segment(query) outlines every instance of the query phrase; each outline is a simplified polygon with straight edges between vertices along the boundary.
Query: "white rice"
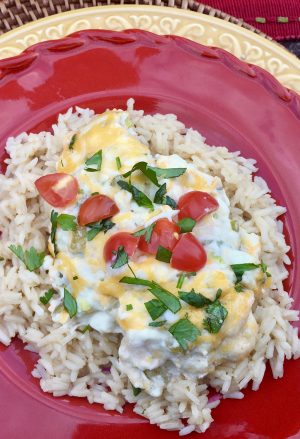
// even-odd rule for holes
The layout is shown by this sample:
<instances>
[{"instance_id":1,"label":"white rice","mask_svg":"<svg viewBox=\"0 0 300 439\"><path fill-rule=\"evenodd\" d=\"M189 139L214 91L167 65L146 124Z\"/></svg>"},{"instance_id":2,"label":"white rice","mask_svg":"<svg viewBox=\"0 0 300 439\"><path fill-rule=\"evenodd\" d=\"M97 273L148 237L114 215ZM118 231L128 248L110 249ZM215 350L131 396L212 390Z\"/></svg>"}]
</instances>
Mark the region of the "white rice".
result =
<instances>
[{"instance_id":1,"label":"white rice","mask_svg":"<svg viewBox=\"0 0 300 439\"><path fill-rule=\"evenodd\" d=\"M134 411L162 429L179 430L182 436L194 432L204 432L212 422L211 410L220 404L219 400L208 402L209 385L224 394L224 398L243 398L242 390L249 384L253 390L257 390L263 378L268 360L271 366L274 378L283 377L283 360L300 357L300 345L297 329L290 324L298 319L298 311L291 309L293 301L284 290L282 281L289 275L284 265L290 263L287 253L289 249L282 233L282 223L276 219L285 212L284 208L276 205L270 194L267 184L261 177L252 176L257 170L254 160L241 157L238 152L232 153L224 147L211 147L205 144L205 139L195 130L186 128L174 115L144 115L143 111L134 111L133 100L128 100L128 108L141 141L150 145L152 151L166 154L177 153L183 157L192 160L200 170L220 177L231 202L231 217L248 231L260 234L263 248L263 259L272 275L273 283L272 288L263 290L262 296L256 306L254 314L260 328L255 349L248 358L236 363L228 363L220 365L204 379L198 381L185 378L170 380L162 396L158 398L151 397L144 392L135 397L128 379L120 370L118 362L118 347L121 339L114 334L101 335L95 331L82 334L66 324L53 323L49 311L39 303L39 297L50 287L47 272L47 258L39 274L29 272L7 247L11 244L20 244L26 248L33 246L40 250L45 249L49 230L49 209L40 199L33 183L38 177L55 171L55 165L61 151L63 139L87 123L93 115L93 111L76 107L75 111L69 109L64 115L60 115L52 133L29 134L23 133L7 140L7 150L10 155L6 175L0 175L0 228L2 235L0 242L0 254L4 259L0 264L0 341L7 346L16 335L26 343L29 350L39 352L40 357L32 374L40 380L41 389L56 396L68 395L87 398L90 403L100 403L108 410L122 411L126 401L135 404Z\"/></svg>"}]
</instances>

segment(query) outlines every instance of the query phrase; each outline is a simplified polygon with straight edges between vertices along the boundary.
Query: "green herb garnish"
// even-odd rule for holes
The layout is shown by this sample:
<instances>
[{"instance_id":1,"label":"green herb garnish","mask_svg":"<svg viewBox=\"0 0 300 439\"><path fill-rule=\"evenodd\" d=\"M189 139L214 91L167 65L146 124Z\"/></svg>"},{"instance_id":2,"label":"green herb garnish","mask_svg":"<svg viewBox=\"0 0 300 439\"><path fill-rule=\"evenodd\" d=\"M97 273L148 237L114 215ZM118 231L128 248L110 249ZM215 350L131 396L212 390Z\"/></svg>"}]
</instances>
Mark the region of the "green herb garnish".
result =
<instances>
[{"instance_id":1,"label":"green herb garnish","mask_svg":"<svg viewBox=\"0 0 300 439\"><path fill-rule=\"evenodd\" d=\"M152 319L153 320L155 320L163 314L167 309L167 308L160 300L156 299L152 299L144 304L148 312Z\"/></svg>"},{"instance_id":2,"label":"green herb garnish","mask_svg":"<svg viewBox=\"0 0 300 439\"><path fill-rule=\"evenodd\" d=\"M259 265L252 263L245 263L241 264L236 264L230 265L236 277L236 283L237 283L241 282L243 275L246 271L250 271L260 267L259 266Z\"/></svg>"},{"instance_id":3,"label":"green herb garnish","mask_svg":"<svg viewBox=\"0 0 300 439\"><path fill-rule=\"evenodd\" d=\"M45 293L44 295L40 297L39 301L45 305L48 304L51 299L55 293L56 294L57 294L56 290L55 290L52 288L50 289L46 292Z\"/></svg>"},{"instance_id":4,"label":"green herb garnish","mask_svg":"<svg viewBox=\"0 0 300 439\"><path fill-rule=\"evenodd\" d=\"M220 300L215 300L213 303L208 306L207 307L205 311L207 316L203 321L204 327L208 332L213 333L218 333L220 330L228 314L228 312L226 308L218 301Z\"/></svg>"},{"instance_id":5,"label":"green herb garnish","mask_svg":"<svg viewBox=\"0 0 300 439\"><path fill-rule=\"evenodd\" d=\"M242 284L240 283L236 283L235 286L235 291L239 293L240 292L242 292L244 288Z\"/></svg>"},{"instance_id":6,"label":"green herb garnish","mask_svg":"<svg viewBox=\"0 0 300 439\"><path fill-rule=\"evenodd\" d=\"M97 191L92 193L91 192L91 196L97 195L101 194Z\"/></svg>"},{"instance_id":7,"label":"green herb garnish","mask_svg":"<svg viewBox=\"0 0 300 439\"><path fill-rule=\"evenodd\" d=\"M266 270L268 269L267 265L263 262L260 264L261 268L261 269L264 274L266 274L267 277L271 277L271 274Z\"/></svg>"},{"instance_id":8,"label":"green herb garnish","mask_svg":"<svg viewBox=\"0 0 300 439\"><path fill-rule=\"evenodd\" d=\"M177 177L181 176L185 171L186 173L187 168L168 168L164 169L164 168L153 167L149 166L149 168L155 172L157 177L165 178L168 179Z\"/></svg>"},{"instance_id":9,"label":"green herb garnish","mask_svg":"<svg viewBox=\"0 0 300 439\"><path fill-rule=\"evenodd\" d=\"M65 309L68 313L71 319L72 318L77 314L77 303L75 299L69 291L65 288L64 287L64 292L63 305Z\"/></svg>"},{"instance_id":10,"label":"green herb garnish","mask_svg":"<svg viewBox=\"0 0 300 439\"><path fill-rule=\"evenodd\" d=\"M179 295L180 299L192 306L196 307L197 308L202 308L212 303L212 301L200 293L196 293L194 289L193 289L189 292L179 291Z\"/></svg>"},{"instance_id":11,"label":"green herb garnish","mask_svg":"<svg viewBox=\"0 0 300 439\"><path fill-rule=\"evenodd\" d=\"M155 297L159 300L174 314L178 312L181 308L180 300L174 295L170 292L155 283L153 283L149 290Z\"/></svg>"},{"instance_id":12,"label":"green herb garnish","mask_svg":"<svg viewBox=\"0 0 300 439\"><path fill-rule=\"evenodd\" d=\"M56 256L57 252L56 237L57 225L57 221L58 213L53 210L52 210L50 215L51 227L50 239L53 245L54 249L54 253Z\"/></svg>"},{"instance_id":13,"label":"green herb garnish","mask_svg":"<svg viewBox=\"0 0 300 439\"><path fill-rule=\"evenodd\" d=\"M114 224L109 218L105 219L104 219L97 222L88 224L87 226L89 229L86 234L87 241L90 241L94 239L100 232L104 232L104 234L113 227L115 226L115 222Z\"/></svg>"},{"instance_id":14,"label":"green herb garnish","mask_svg":"<svg viewBox=\"0 0 300 439\"><path fill-rule=\"evenodd\" d=\"M117 183L121 188L122 189L127 191L131 193L134 201L139 205L139 206L148 208L152 210L154 209L152 201L142 192L134 186L120 179Z\"/></svg>"},{"instance_id":15,"label":"green herb garnish","mask_svg":"<svg viewBox=\"0 0 300 439\"><path fill-rule=\"evenodd\" d=\"M137 170L141 171L149 180L157 186L159 186L159 181L158 183L156 172L150 168L146 162L138 162L133 166L131 170L127 172L122 175L125 179L126 178L132 175L132 173L136 171Z\"/></svg>"},{"instance_id":16,"label":"green herb garnish","mask_svg":"<svg viewBox=\"0 0 300 439\"><path fill-rule=\"evenodd\" d=\"M179 320L169 328L169 331L177 341L182 348L185 352L188 348L188 342L192 342L196 340L196 338L200 335L200 331L188 318L184 318Z\"/></svg>"},{"instance_id":17,"label":"green herb garnish","mask_svg":"<svg viewBox=\"0 0 300 439\"><path fill-rule=\"evenodd\" d=\"M155 222L153 223L147 227L143 229L139 230L134 233L133 232L133 236L138 237L145 235L145 240L148 244L151 240L151 238L153 230L155 226Z\"/></svg>"},{"instance_id":18,"label":"green herb garnish","mask_svg":"<svg viewBox=\"0 0 300 439\"><path fill-rule=\"evenodd\" d=\"M179 221L178 222L177 224L180 228L180 233L183 233L192 232L193 229L196 223L196 221L191 218L187 217Z\"/></svg>"},{"instance_id":19,"label":"green herb garnish","mask_svg":"<svg viewBox=\"0 0 300 439\"><path fill-rule=\"evenodd\" d=\"M92 156L88 159L86 161L84 170L87 172L96 172L101 170L102 160L102 150L100 150L97 152Z\"/></svg>"},{"instance_id":20,"label":"green herb garnish","mask_svg":"<svg viewBox=\"0 0 300 439\"><path fill-rule=\"evenodd\" d=\"M161 320L163 321L151 322L150 322L148 326L155 327L159 327L163 326L166 322L166 320Z\"/></svg>"},{"instance_id":21,"label":"green herb garnish","mask_svg":"<svg viewBox=\"0 0 300 439\"><path fill-rule=\"evenodd\" d=\"M167 190L166 187L166 183L162 184L164 185L161 185L157 192L155 194L154 199L154 203L159 204L165 205L169 205L172 209L176 209L177 207L175 200L174 200L166 194Z\"/></svg>"},{"instance_id":22,"label":"green herb garnish","mask_svg":"<svg viewBox=\"0 0 300 439\"><path fill-rule=\"evenodd\" d=\"M113 254L117 256L111 266L112 268L116 269L128 264L128 255L125 250L124 247L125 246L119 246L117 251L113 251Z\"/></svg>"},{"instance_id":23,"label":"green herb garnish","mask_svg":"<svg viewBox=\"0 0 300 439\"><path fill-rule=\"evenodd\" d=\"M142 390L141 388L138 388L132 385L132 389L133 393L134 396L138 396Z\"/></svg>"},{"instance_id":24,"label":"green herb garnish","mask_svg":"<svg viewBox=\"0 0 300 439\"><path fill-rule=\"evenodd\" d=\"M237 232L239 229L237 222L235 220L231 220L230 222L232 230Z\"/></svg>"},{"instance_id":25,"label":"green herb garnish","mask_svg":"<svg viewBox=\"0 0 300 439\"><path fill-rule=\"evenodd\" d=\"M73 150L74 145L76 141L77 136L78 135L74 134L71 139L70 143L69 144L69 150Z\"/></svg>"},{"instance_id":26,"label":"green herb garnish","mask_svg":"<svg viewBox=\"0 0 300 439\"><path fill-rule=\"evenodd\" d=\"M66 231L75 231L77 228L76 217L72 215L64 214L59 214L53 210L52 210L50 215L51 227L50 239L54 247L54 254L57 254L56 235L57 230L57 226L60 225L63 230Z\"/></svg>"},{"instance_id":27,"label":"green herb garnish","mask_svg":"<svg viewBox=\"0 0 300 439\"><path fill-rule=\"evenodd\" d=\"M132 304L127 304L126 307L126 311L131 311L133 308Z\"/></svg>"},{"instance_id":28,"label":"green herb garnish","mask_svg":"<svg viewBox=\"0 0 300 439\"><path fill-rule=\"evenodd\" d=\"M121 162L120 157L116 157L116 161L117 169L120 170L122 166Z\"/></svg>"},{"instance_id":29,"label":"green herb garnish","mask_svg":"<svg viewBox=\"0 0 300 439\"><path fill-rule=\"evenodd\" d=\"M0 256L0 262L4 261L6 259L4 257Z\"/></svg>"},{"instance_id":30,"label":"green herb garnish","mask_svg":"<svg viewBox=\"0 0 300 439\"><path fill-rule=\"evenodd\" d=\"M78 276L74 276L73 279L74 280L78 280L79 277Z\"/></svg>"},{"instance_id":31,"label":"green herb garnish","mask_svg":"<svg viewBox=\"0 0 300 439\"><path fill-rule=\"evenodd\" d=\"M119 282L133 285L145 286L150 287L153 285L153 282L143 279L135 277L132 277L126 276L122 278L121 278Z\"/></svg>"},{"instance_id":32,"label":"green herb garnish","mask_svg":"<svg viewBox=\"0 0 300 439\"><path fill-rule=\"evenodd\" d=\"M45 255L45 252L37 252L37 250L33 247L32 247L28 250L24 251L21 245L10 245L9 248L24 264L28 270L32 272L41 267L43 263Z\"/></svg>"},{"instance_id":33,"label":"green herb garnish","mask_svg":"<svg viewBox=\"0 0 300 439\"><path fill-rule=\"evenodd\" d=\"M156 257L157 260L168 263L170 262L172 254L172 252L166 248L162 246L159 246L157 250Z\"/></svg>"},{"instance_id":34,"label":"green herb garnish","mask_svg":"<svg viewBox=\"0 0 300 439\"><path fill-rule=\"evenodd\" d=\"M83 334L87 332L87 331L91 331L93 329L89 324L85 326L81 329L79 328L78 327L78 331L82 333Z\"/></svg>"},{"instance_id":35,"label":"green herb garnish","mask_svg":"<svg viewBox=\"0 0 300 439\"><path fill-rule=\"evenodd\" d=\"M177 288L179 289L182 288L186 275L185 273L181 273L178 280L176 287Z\"/></svg>"}]
</instances>

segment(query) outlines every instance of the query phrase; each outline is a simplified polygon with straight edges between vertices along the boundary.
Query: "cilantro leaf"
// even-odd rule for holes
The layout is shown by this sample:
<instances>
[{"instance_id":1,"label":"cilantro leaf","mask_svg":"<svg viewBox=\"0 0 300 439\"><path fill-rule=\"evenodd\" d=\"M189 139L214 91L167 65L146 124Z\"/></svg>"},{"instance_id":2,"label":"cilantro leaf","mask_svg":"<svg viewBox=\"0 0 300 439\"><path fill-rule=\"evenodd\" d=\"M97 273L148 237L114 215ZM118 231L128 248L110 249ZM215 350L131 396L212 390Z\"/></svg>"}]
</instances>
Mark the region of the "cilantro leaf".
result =
<instances>
[{"instance_id":1,"label":"cilantro leaf","mask_svg":"<svg viewBox=\"0 0 300 439\"><path fill-rule=\"evenodd\" d=\"M267 265L263 262L260 264L261 268L261 269L264 274L266 274L267 277L271 277L271 274L266 270L268 269Z\"/></svg>"},{"instance_id":2,"label":"cilantro leaf","mask_svg":"<svg viewBox=\"0 0 300 439\"><path fill-rule=\"evenodd\" d=\"M64 287L64 292L63 305L65 309L68 313L71 319L72 318L77 314L77 303L75 299L69 291L65 288Z\"/></svg>"},{"instance_id":3,"label":"cilantro leaf","mask_svg":"<svg viewBox=\"0 0 300 439\"><path fill-rule=\"evenodd\" d=\"M159 327L163 326L166 322L166 320L161 320L163 321L151 322L150 322L148 326L155 327Z\"/></svg>"},{"instance_id":4,"label":"cilantro leaf","mask_svg":"<svg viewBox=\"0 0 300 439\"><path fill-rule=\"evenodd\" d=\"M45 255L45 252L37 252L35 248L33 247L32 247L28 250L24 251L21 245L16 246L14 245L10 245L9 248L24 264L28 270L32 272L41 267L43 263Z\"/></svg>"},{"instance_id":5,"label":"cilantro leaf","mask_svg":"<svg viewBox=\"0 0 300 439\"><path fill-rule=\"evenodd\" d=\"M75 216L67 214L62 214L58 215L56 220L58 225L60 225L63 230L66 231L75 231L77 227L76 218Z\"/></svg>"},{"instance_id":6,"label":"cilantro leaf","mask_svg":"<svg viewBox=\"0 0 300 439\"><path fill-rule=\"evenodd\" d=\"M159 246L157 250L156 257L157 260L160 261L168 263L170 262L172 254L172 252L166 248L162 246Z\"/></svg>"},{"instance_id":7,"label":"cilantro leaf","mask_svg":"<svg viewBox=\"0 0 300 439\"><path fill-rule=\"evenodd\" d=\"M121 162L120 157L116 157L116 161L117 169L120 170L122 166Z\"/></svg>"},{"instance_id":8,"label":"cilantro leaf","mask_svg":"<svg viewBox=\"0 0 300 439\"><path fill-rule=\"evenodd\" d=\"M97 152L92 156L88 159L86 161L84 170L87 172L96 172L101 170L102 160L102 150L100 150Z\"/></svg>"},{"instance_id":9,"label":"cilantro leaf","mask_svg":"<svg viewBox=\"0 0 300 439\"><path fill-rule=\"evenodd\" d=\"M232 270L233 270L236 277L236 283L237 283L241 282L243 275L246 271L255 270L253 269L259 268L259 265L252 263L245 263L241 264L235 264L231 265Z\"/></svg>"},{"instance_id":10,"label":"cilantro leaf","mask_svg":"<svg viewBox=\"0 0 300 439\"><path fill-rule=\"evenodd\" d=\"M119 282L133 285L145 286L150 287L154 284L152 283L154 282L143 279L135 277L132 277L126 276L122 278L121 278Z\"/></svg>"},{"instance_id":11,"label":"cilantro leaf","mask_svg":"<svg viewBox=\"0 0 300 439\"><path fill-rule=\"evenodd\" d=\"M121 188L122 189L127 191L131 193L134 201L139 205L139 206L148 208L152 210L154 209L152 201L142 192L134 186L120 179L117 183Z\"/></svg>"},{"instance_id":12,"label":"cilantro leaf","mask_svg":"<svg viewBox=\"0 0 300 439\"><path fill-rule=\"evenodd\" d=\"M78 135L74 134L71 139L71 140L69 144L69 150L73 150L75 148L73 148L77 138L77 136Z\"/></svg>"},{"instance_id":13,"label":"cilantro leaf","mask_svg":"<svg viewBox=\"0 0 300 439\"><path fill-rule=\"evenodd\" d=\"M113 269L119 268L127 264L128 262L128 255L124 249L124 246L119 246L117 251L113 251L113 252L116 256L115 260L114 261L111 266Z\"/></svg>"},{"instance_id":14,"label":"cilantro leaf","mask_svg":"<svg viewBox=\"0 0 300 439\"><path fill-rule=\"evenodd\" d=\"M138 396L142 390L141 388L138 388L132 385L132 389L133 393L134 396Z\"/></svg>"},{"instance_id":15,"label":"cilantro leaf","mask_svg":"<svg viewBox=\"0 0 300 439\"><path fill-rule=\"evenodd\" d=\"M169 205L172 209L176 209L177 207L175 200L174 200L166 194L167 190L166 189L166 183L162 184L164 185L161 185L157 192L155 194L154 199L154 203L159 204L165 205Z\"/></svg>"},{"instance_id":16,"label":"cilantro leaf","mask_svg":"<svg viewBox=\"0 0 300 439\"><path fill-rule=\"evenodd\" d=\"M177 341L182 348L185 352L188 348L188 342L192 342L196 340L196 338L200 335L200 331L188 318L184 318L179 320L175 323L169 328L169 331Z\"/></svg>"},{"instance_id":17,"label":"cilantro leaf","mask_svg":"<svg viewBox=\"0 0 300 439\"><path fill-rule=\"evenodd\" d=\"M131 311L133 309L133 305L131 304L127 304L126 307L126 311Z\"/></svg>"},{"instance_id":18,"label":"cilantro leaf","mask_svg":"<svg viewBox=\"0 0 300 439\"><path fill-rule=\"evenodd\" d=\"M78 331L82 333L83 334L87 332L87 331L91 331L93 329L89 324L85 326L81 329L82 328L78 328Z\"/></svg>"},{"instance_id":19,"label":"cilantro leaf","mask_svg":"<svg viewBox=\"0 0 300 439\"><path fill-rule=\"evenodd\" d=\"M196 293L194 289L193 289L189 292L179 291L179 295L180 299L192 306L196 307L197 308L202 308L212 303L212 301L200 293Z\"/></svg>"},{"instance_id":20,"label":"cilantro leaf","mask_svg":"<svg viewBox=\"0 0 300 439\"><path fill-rule=\"evenodd\" d=\"M56 235L57 227L57 223L58 213L53 210L52 210L50 215L51 227L50 239L53 245L54 249L54 253L55 255L57 254Z\"/></svg>"},{"instance_id":21,"label":"cilantro leaf","mask_svg":"<svg viewBox=\"0 0 300 439\"><path fill-rule=\"evenodd\" d=\"M155 283L152 283L152 285L149 289L150 292L168 308L174 314L178 312L181 308L180 300L174 295L170 292L166 290L159 285Z\"/></svg>"},{"instance_id":22,"label":"cilantro leaf","mask_svg":"<svg viewBox=\"0 0 300 439\"><path fill-rule=\"evenodd\" d=\"M182 175L182 174L186 172L187 168L168 168L164 169L164 168L153 167L149 166L149 168L155 172L157 177L166 178L166 179L178 177Z\"/></svg>"},{"instance_id":23,"label":"cilantro leaf","mask_svg":"<svg viewBox=\"0 0 300 439\"><path fill-rule=\"evenodd\" d=\"M130 176L131 176L131 174L137 170L139 170L153 183L157 186L159 186L159 181L158 183L156 172L150 167L149 167L147 163L142 161L143 162L139 162L134 165L131 170L123 174L122 176L126 178Z\"/></svg>"},{"instance_id":24,"label":"cilantro leaf","mask_svg":"<svg viewBox=\"0 0 300 439\"><path fill-rule=\"evenodd\" d=\"M182 288L186 275L185 273L181 273L178 280L176 287L177 288Z\"/></svg>"},{"instance_id":25,"label":"cilantro leaf","mask_svg":"<svg viewBox=\"0 0 300 439\"><path fill-rule=\"evenodd\" d=\"M0 262L4 261L6 259L4 257L0 256Z\"/></svg>"},{"instance_id":26,"label":"cilantro leaf","mask_svg":"<svg viewBox=\"0 0 300 439\"><path fill-rule=\"evenodd\" d=\"M138 237L145 235L145 240L148 244L151 240L151 238L153 230L155 226L155 222L153 223L147 227L143 229L139 230L134 233L133 232L133 236Z\"/></svg>"},{"instance_id":27,"label":"cilantro leaf","mask_svg":"<svg viewBox=\"0 0 300 439\"><path fill-rule=\"evenodd\" d=\"M115 223L111 222L109 218L105 219L104 219L97 222L88 224L87 226L89 229L86 234L87 241L90 241L94 239L100 232L104 232L104 234L113 227L115 226Z\"/></svg>"},{"instance_id":28,"label":"cilantro leaf","mask_svg":"<svg viewBox=\"0 0 300 439\"><path fill-rule=\"evenodd\" d=\"M219 300L216 300L205 309L207 317L203 320L204 327L208 332L213 333L218 333L220 330L228 314L228 312L226 308L221 304Z\"/></svg>"},{"instance_id":29,"label":"cilantro leaf","mask_svg":"<svg viewBox=\"0 0 300 439\"><path fill-rule=\"evenodd\" d=\"M52 288L45 292L45 294L39 298L40 302L44 304L44 305L48 304L51 299L55 293L56 295L57 293L58 292L54 289Z\"/></svg>"},{"instance_id":30,"label":"cilantro leaf","mask_svg":"<svg viewBox=\"0 0 300 439\"><path fill-rule=\"evenodd\" d=\"M144 304L148 312L152 319L153 320L155 320L163 314L167 309L167 308L160 300L156 299L152 299Z\"/></svg>"},{"instance_id":31,"label":"cilantro leaf","mask_svg":"<svg viewBox=\"0 0 300 439\"><path fill-rule=\"evenodd\" d=\"M193 229L196 224L196 221L191 218L187 217L179 221L178 222L177 224L180 228L180 233L183 233L192 232Z\"/></svg>"}]
</instances>

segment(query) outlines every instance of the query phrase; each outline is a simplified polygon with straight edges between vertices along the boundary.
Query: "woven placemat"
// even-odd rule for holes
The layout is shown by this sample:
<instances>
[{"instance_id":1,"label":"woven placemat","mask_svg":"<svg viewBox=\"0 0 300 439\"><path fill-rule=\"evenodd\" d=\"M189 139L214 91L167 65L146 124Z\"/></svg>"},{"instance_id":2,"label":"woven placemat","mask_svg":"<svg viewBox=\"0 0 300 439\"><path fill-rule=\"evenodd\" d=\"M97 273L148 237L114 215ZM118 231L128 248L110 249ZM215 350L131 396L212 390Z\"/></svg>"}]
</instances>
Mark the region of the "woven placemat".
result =
<instances>
[{"instance_id":1,"label":"woven placemat","mask_svg":"<svg viewBox=\"0 0 300 439\"><path fill-rule=\"evenodd\" d=\"M86 1L82 0L52 0L48 1L44 0L6 0L0 1L0 35L17 27L35 20L59 13L71 10L88 7L107 5L130 4L152 5L168 7L173 7L190 10L222 19L252 31L270 40L272 39L257 29L241 20L201 3L191 0L110 0L102 1L90 0Z\"/></svg>"}]
</instances>

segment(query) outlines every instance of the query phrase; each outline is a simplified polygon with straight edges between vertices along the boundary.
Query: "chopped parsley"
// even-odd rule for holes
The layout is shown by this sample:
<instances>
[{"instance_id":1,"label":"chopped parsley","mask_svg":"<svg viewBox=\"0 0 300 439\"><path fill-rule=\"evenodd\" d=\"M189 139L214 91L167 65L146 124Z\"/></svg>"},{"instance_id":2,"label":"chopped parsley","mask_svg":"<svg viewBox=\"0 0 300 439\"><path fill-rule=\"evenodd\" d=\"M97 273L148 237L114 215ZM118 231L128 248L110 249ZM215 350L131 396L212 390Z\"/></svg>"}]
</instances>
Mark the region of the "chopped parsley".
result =
<instances>
[{"instance_id":1,"label":"chopped parsley","mask_svg":"<svg viewBox=\"0 0 300 439\"><path fill-rule=\"evenodd\" d=\"M183 233L192 232L193 229L196 223L196 221L191 218L187 217L179 221L178 222L177 224L180 228L180 233Z\"/></svg>"},{"instance_id":2,"label":"chopped parsley","mask_svg":"<svg viewBox=\"0 0 300 439\"><path fill-rule=\"evenodd\" d=\"M148 244L151 240L151 238L153 230L155 226L155 222L153 223L147 227L143 229L137 231L133 233L133 236L138 237L145 235L145 240Z\"/></svg>"},{"instance_id":3,"label":"chopped parsley","mask_svg":"<svg viewBox=\"0 0 300 439\"><path fill-rule=\"evenodd\" d=\"M121 189L122 189L127 191L132 194L133 199L139 206L148 208L152 210L154 210L153 204L151 200L141 191L131 184L126 182L127 181L120 180L117 182Z\"/></svg>"},{"instance_id":4,"label":"chopped parsley","mask_svg":"<svg viewBox=\"0 0 300 439\"><path fill-rule=\"evenodd\" d=\"M101 170L102 160L102 150L100 150L97 152L92 156L88 159L86 161L84 170L87 172L96 172Z\"/></svg>"},{"instance_id":5,"label":"chopped parsley","mask_svg":"<svg viewBox=\"0 0 300 439\"><path fill-rule=\"evenodd\" d=\"M161 185L155 194L154 199L154 203L159 204L165 205L169 205L172 209L176 209L177 207L175 200L174 200L166 194L167 190L166 189L166 183L162 184L164 185Z\"/></svg>"},{"instance_id":6,"label":"chopped parsley","mask_svg":"<svg viewBox=\"0 0 300 439\"><path fill-rule=\"evenodd\" d=\"M120 170L122 166L121 162L120 157L116 157L116 165L118 170Z\"/></svg>"},{"instance_id":7,"label":"chopped parsley","mask_svg":"<svg viewBox=\"0 0 300 439\"><path fill-rule=\"evenodd\" d=\"M222 305L218 299L217 299L205 309L206 315L207 317L203 320L204 327L208 332L213 333L218 333L220 330L228 314L228 312L226 308Z\"/></svg>"},{"instance_id":8,"label":"chopped parsley","mask_svg":"<svg viewBox=\"0 0 300 439\"><path fill-rule=\"evenodd\" d=\"M9 248L24 264L28 270L32 272L38 269L42 266L45 256L45 252L37 252L37 250L33 247L32 247L28 250L24 250L21 245L10 245Z\"/></svg>"},{"instance_id":9,"label":"chopped parsley","mask_svg":"<svg viewBox=\"0 0 300 439\"><path fill-rule=\"evenodd\" d=\"M86 234L87 241L90 241L94 239L100 232L104 232L104 234L113 227L115 226L115 222L114 224L110 219L111 218L107 218L94 223L87 224L88 230Z\"/></svg>"},{"instance_id":10,"label":"chopped parsley","mask_svg":"<svg viewBox=\"0 0 300 439\"><path fill-rule=\"evenodd\" d=\"M268 269L267 265L263 262L259 265L261 265L261 269L264 274L266 274L267 277L271 277L271 274L266 270Z\"/></svg>"},{"instance_id":11,"label":"chopped parsley","mask_svg":"<svg viewBox=\"0 0 300 439\"><path fill-rule=\"evenodd\" d=\"M78 280L79 277L78 276L74 276L73 279L74 280Z\"/></svg>"},{"instance_id":12,"label":"chopped parsley","mask_svg":"<svg viewBox=\"0 0 300 439\"><path fill-rule=\"evenodd\" d=\"M163 326L166 322L166 320L161 320L163 321L151 322L150 322L148 326L153 327L159 327Z\"/></svg>"},{"instance_id":13,"label":"chopped parsley","mask_svg":"<svg viewBox=\"0 0 300 439\"><path fill-rule=\"evenodd\" d=\"M163 314L167 309L167 308L160 300L156 299L152 299L144 304L148 312L152 319L153 320L155 320Z\"/></svg>"},{"instance_id":14,"label":"chopped parsley","mask_svg":"<svg viewBox=\"0 0 300 439\"><path fill-rule=\"evenodd\" d=\"M65 288L64 287L64 292L63 305L65 309L68 313L71 319L72 318L77 314L77 303L75 299L69 291Z\"/></svg>"},{"instance_id":15,"label":"chopped parsley","mask_svg":"<svg viewBox=\"0 0 300 439\"><path fill-rule=\"evenodd\" d=\"M6 259L4 257L0 256L0 262L4 261Z\"/></svg>"},{"instance_id":16,"label":"chopped parsley","mask_svg":"<svg viewBox=\"0 0 300 439\"><path fill-rule=\"evenodd\" d=\"M116 269L128 264L128 255L124 248L124 246L119 246L117 251L113 251L113 254L117 256L111 266L112 268Z\"/></svg>"},{"instance_id":17,"label":"chopped parsley","mask_svg":"<svg viewBox=\"0 0 300 439\"><path fill-rule=\"evenodd\" d=\"M188 342L192 342L195 341L200 334L200 330L187 318L184 318L179 320L171 326L168 330L173 336L177 341L183 350L186 351L188 348Z\"/></svg>"},{"instance_id":18,"label":"chopped parsley","mask_svg":"<svg viewBox=\"0 0 300 439\"><path fill-rule=\"evenodd\" d=\"M194 289L193 289L189 292L179 291L179 295L180 299L192 306L196 307L197 308L202 308L212 303L212 301L200 293L196 293Z\"/></svg>"},{"instance_id":19,"label":"chopped parsley","mask_svg":"<svg viewBox=\"0 0 300 439\"><path fill-rule=\"evenodd\" d=\"M71 139L69 145L69 150L73 150L75 148L73 148L77 138L77 136L78 135L74 134Z\"/></svg>"},{"instance_id":20,"label":"chopped parsley","mask_svg":"<svg viewBox=\"0 0 300 439\"><path fill-rule=\"evenodd\" d=\"M133 309L133 305L131 304L127 304L126 307L126 311L131 311Z\"/></svg>"},{"instance_id":21,"label":"chopped parsley","mask_svg":"<svg viewBox=\"0 0 300 439\"><path fill-rule=\"evenodd\" d=\"M44 304L44 305L48 304L51 299L55 293L56 294L57 294L56 290L55 290L52 288L50 289L46 292L45 293L44 295L40 297L40 302Z\"/></svg>"},{"instance_id":22,"label":"chopped parsley","mask_svg":"<svg viewBox=\"0 0 300 439\"><path fill-rule=\"evenodd\" d=\"M172 252L166 248L162 246L159 246L157 250L156 257L157 260L160 261L168 263L170 262L172 254Z\"/></svg>"}]
</instances>

